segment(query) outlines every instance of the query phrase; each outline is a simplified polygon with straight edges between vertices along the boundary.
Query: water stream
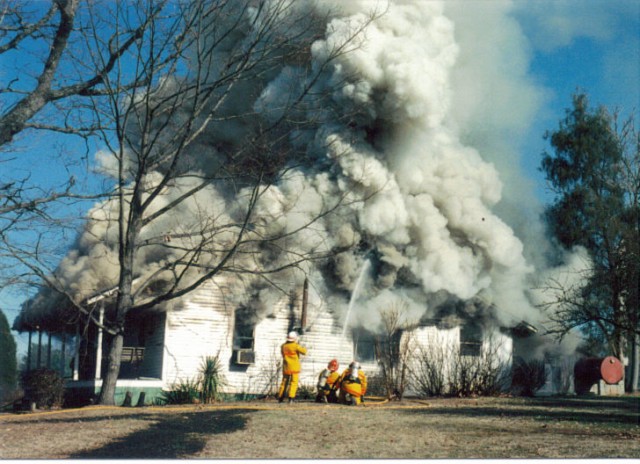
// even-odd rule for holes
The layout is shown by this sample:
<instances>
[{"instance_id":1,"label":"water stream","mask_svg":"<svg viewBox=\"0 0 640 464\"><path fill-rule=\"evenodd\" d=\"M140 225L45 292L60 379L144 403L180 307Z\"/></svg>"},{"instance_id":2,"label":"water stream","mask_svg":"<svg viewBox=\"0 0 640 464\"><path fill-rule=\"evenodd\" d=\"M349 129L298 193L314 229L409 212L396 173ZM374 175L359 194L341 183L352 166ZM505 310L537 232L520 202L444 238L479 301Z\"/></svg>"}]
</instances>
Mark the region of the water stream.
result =
<instances>
[{"instance_id":1,"label":"water stream","mask_svg":"<svg viewBox=\"0 0 640 464\"><path fill-rule=\"evenodd\" d=\"M371 264L367 258L364 262L352 293L351 296L346 315L343 326L343 330L342 337L345 337L351 311L360 292L364 278Z\"/></svg>"}]
</instances>

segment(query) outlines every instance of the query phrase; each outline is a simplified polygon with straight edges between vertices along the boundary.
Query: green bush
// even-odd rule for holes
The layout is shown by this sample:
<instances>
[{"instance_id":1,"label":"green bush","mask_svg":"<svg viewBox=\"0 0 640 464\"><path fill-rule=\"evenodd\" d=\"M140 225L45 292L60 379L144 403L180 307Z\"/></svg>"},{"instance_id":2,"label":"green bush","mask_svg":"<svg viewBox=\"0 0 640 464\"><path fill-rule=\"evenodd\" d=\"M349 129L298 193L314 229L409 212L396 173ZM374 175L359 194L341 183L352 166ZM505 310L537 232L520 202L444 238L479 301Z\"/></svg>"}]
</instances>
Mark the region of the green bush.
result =
<instances>
[{"instance_id":1,"label":"green bush","mask_svg":"<svg viewBox=\"0 0 640 464\"><path fill-rule=\"evenodd\" d=\"M22 384L26 399L30 402L35 402L37 408L48 408L61 407L63 403L64 393L64 381L56 370L44 368L40 368L22 374Z\"/></svg>"},{"instance_id":2,"label":"green bush","mask_svg":"<svg viewBox=\"0 0 640 464\"><path fill-rule=\"evenodd\" d=\"M169 391L163 391L159 400L164 404L188 404L199 403L200 391L200 382L196 380L183 380L173 384Z\"/></svg>"},{"instance_id":3,"label":"green bush","mask_svg":"<svg viewBox=\"0 0 640 464\"><path fill-rule=\"evenodd\" d=\"M16 394L18 374L16 355L16 344L8 322L2 310L0 310L0 404L6 401L13 400Z\"/></svg>"}]
</instances>

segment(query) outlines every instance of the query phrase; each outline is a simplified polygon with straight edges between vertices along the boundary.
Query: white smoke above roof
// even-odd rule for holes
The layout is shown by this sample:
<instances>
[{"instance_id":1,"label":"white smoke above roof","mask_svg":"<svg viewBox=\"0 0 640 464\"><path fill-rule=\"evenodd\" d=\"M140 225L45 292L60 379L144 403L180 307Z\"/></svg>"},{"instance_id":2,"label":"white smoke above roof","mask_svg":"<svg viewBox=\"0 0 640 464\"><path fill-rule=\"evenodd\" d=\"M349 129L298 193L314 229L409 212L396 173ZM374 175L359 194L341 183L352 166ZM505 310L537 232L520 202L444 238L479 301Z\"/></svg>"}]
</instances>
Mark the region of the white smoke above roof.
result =
<instances>
[{"instance_id":1,"label":"white smoke above roof","mask_svg":"<svg viewBox=\"0 0 640 464\"><path fill-rule=\"evenodd\" d=\"M516 22L510 16L510 3L414 1L325 1L295 1L291 5L317 18L328 18L323 37L311 44L311 60L317 64L368 20L371 10L385 11L358 35L355 49L338 57L315 87L326 92L321 100L307 100L299 115L319 122L315 131L291 132L290 146L302 147L314 162L291 170L258 200L253 232L266 235L295 231L344 197L355 201L287 238L287 254L270 247L248 257L236 256L238 266L260 266L261 262L286 263L293 251L302 254L352 247L339 253L318 273L313 262L300 265L312 279L312 287L329 308L343 314L365 258L374 262L351 323L374 327L377 320L376 311L398 299L406 302L412 317L434 315L442 301L476 299L502 325L542 320L542 315L531 304L526 294L535 269L525 258L528 250L546 248L535 227L527 223L527 243L522 242L509 224L521 224L521 217L498 215L505 198L521 202L531 193L523 189L524 179L517 169L516 135L532 118L541 91L526 79L527 44ZM60 264L59 277L81 299L117 284L117 210L114 202L96 205L76 246ZM249 196L246 190L232 198L212 185L193 196L175 215L153 223L143 231L143 237L190 235L204 221L234 220ZM280 117L294 88L300 88L307 74L294 63L285 64L266 81L250 84L262 89L255 101L247 101L248 92L238 92L227 105L254 109L255 118L270 120ZM240 143L247 120L213 126L194 150L204 154L196 161L202 171L218 167L217 142ZM149 244L137 254L138 277L158 272L169 250ZM261 314L267 311L275 295L263 281L246 278L253 304ZM305 272L288 270L278 278L292 287L300 286ZM166 191L164 205L190 188L188 179ZM282 34L298 33L290 24L283 24ZM158 182L160 173L148 173L146 182ZM213 251L200 259L215 262L217 254ZM520 216L520 208L507 207L502 210ZM108 170L110 162L100 153L103 169ZM504 169L509 171L507 182L499 173ZM222 233L216 239L222 242L231 239Z\"/></svg>"}]
</instances>

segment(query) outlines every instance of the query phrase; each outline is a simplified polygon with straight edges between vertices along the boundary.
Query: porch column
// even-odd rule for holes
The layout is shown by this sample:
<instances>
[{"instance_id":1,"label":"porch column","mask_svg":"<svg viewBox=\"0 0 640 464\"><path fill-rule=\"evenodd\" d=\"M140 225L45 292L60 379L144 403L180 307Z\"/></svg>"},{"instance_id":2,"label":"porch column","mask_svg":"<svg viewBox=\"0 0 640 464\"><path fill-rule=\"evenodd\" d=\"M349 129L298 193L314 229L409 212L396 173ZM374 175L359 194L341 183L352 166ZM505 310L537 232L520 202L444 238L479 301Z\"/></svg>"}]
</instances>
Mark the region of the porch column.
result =
<instances>
[{"instance_id":1,"label":"porch column","mask_svg":"<svg viewBox=\"0 0 640 464\"><path fill-rule=\"evenodd\" d=\"M28 335L28 341L27 362L27 372L31 371L32 353L32 332L33 331L29 330Z\"/></svg>"},{"instance_id":2,"label":"porch column","mask_svg":"<svg viewBox=\"0 0 640 464\"><path fill-rule=\"evenodd\" d=\"M62 332L61 351L61 358L59 368L61 377L64 378L65 376L65 367L66 358L66 332Z\"/></svg>"},{"instance_id":3,"label":"porch column","mask_svg":"<svg viewBox=\"0 0 640 464\"><path fill-rule=\"evenodd\" d=\"M37 330L38 328L38 341L37 362L37 366L38 370L41 366L42 338L42 330L41 330L38 325Z\"/></svg>"},{"instance_id":4,"label":"porch column","mask_svg":"<svg viewBox=\"0 0 640 464\"><path fill-rule=\"evenodd\" d=\"M103 338L103 330L102 326L104 319L104 310L105 312L104 303L103 299L100 304L99 317L99 322L97 338L96 357L96 364L95 379L101 379L102 350Z\"/></svg>"},{"instance_id":5,"label":"porch column","mask_svg":"<svg viewBox=\"0 0 640 464\"><path fill-rule=\"evenodd\" d=\"M52 344L52 336L50 331L48 334L48 338L47 357L47 363L46 367L51 370L51 364Z\"/></svg>"},{"instance_id":6,"label":"porch column","mask_svg":"<svg viewBox=\"0 0 640 464\"><path fill-rule=\"evenodd\" d=\"M79 380L79 365L80 343L80 326L79 328L80 321L78 321L76 325L75 346L74 355L73 376L73 380L75 381Z\"/></svg>"}]
</instances>

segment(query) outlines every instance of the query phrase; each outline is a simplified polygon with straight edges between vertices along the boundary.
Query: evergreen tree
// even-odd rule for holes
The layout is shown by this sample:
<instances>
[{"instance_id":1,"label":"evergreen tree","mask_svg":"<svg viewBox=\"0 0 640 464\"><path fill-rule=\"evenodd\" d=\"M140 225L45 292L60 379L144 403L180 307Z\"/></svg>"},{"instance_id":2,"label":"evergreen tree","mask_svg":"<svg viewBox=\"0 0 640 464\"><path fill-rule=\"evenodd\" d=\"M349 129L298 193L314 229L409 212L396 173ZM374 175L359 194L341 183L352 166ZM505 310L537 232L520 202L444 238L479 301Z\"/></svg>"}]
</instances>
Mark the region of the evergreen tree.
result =
<instances>
[{"instance_id":1,"label":"evergreen tree","mask_svg":"<svg viewBox=\"0 0 640 464\"><path fill-rule=\"evenodd\" d=\"M545 212L548 225L555 238L566 248L581 246L587 250L593 263L590 276L575 297L564 299L560 308L553 316L557 333L564 334L577 326L587 332L600 334L607 342L610 353L620 357L628 355L637 372L638 304L638 241L638 142L632 119L620 129L617 125L617 118L602 107L595 110L589 108L587 96L581 93L573 96L573 105L555 131L545 134L553 149L553 153L544 152L541 167L555 194L555 199Z\"/></svg>"},{"instance_id":2,"label":"evergreen tree","mask_svg":"<svg viewBox=\"0 0 640 464\"><path fill-rule=\"evenodd\" d=\"M17 384L17 372L16 349L16 343L13 336L7 318L0 309L0 402L9 396L15 391Z\"/></svg>"}]
</instances>

